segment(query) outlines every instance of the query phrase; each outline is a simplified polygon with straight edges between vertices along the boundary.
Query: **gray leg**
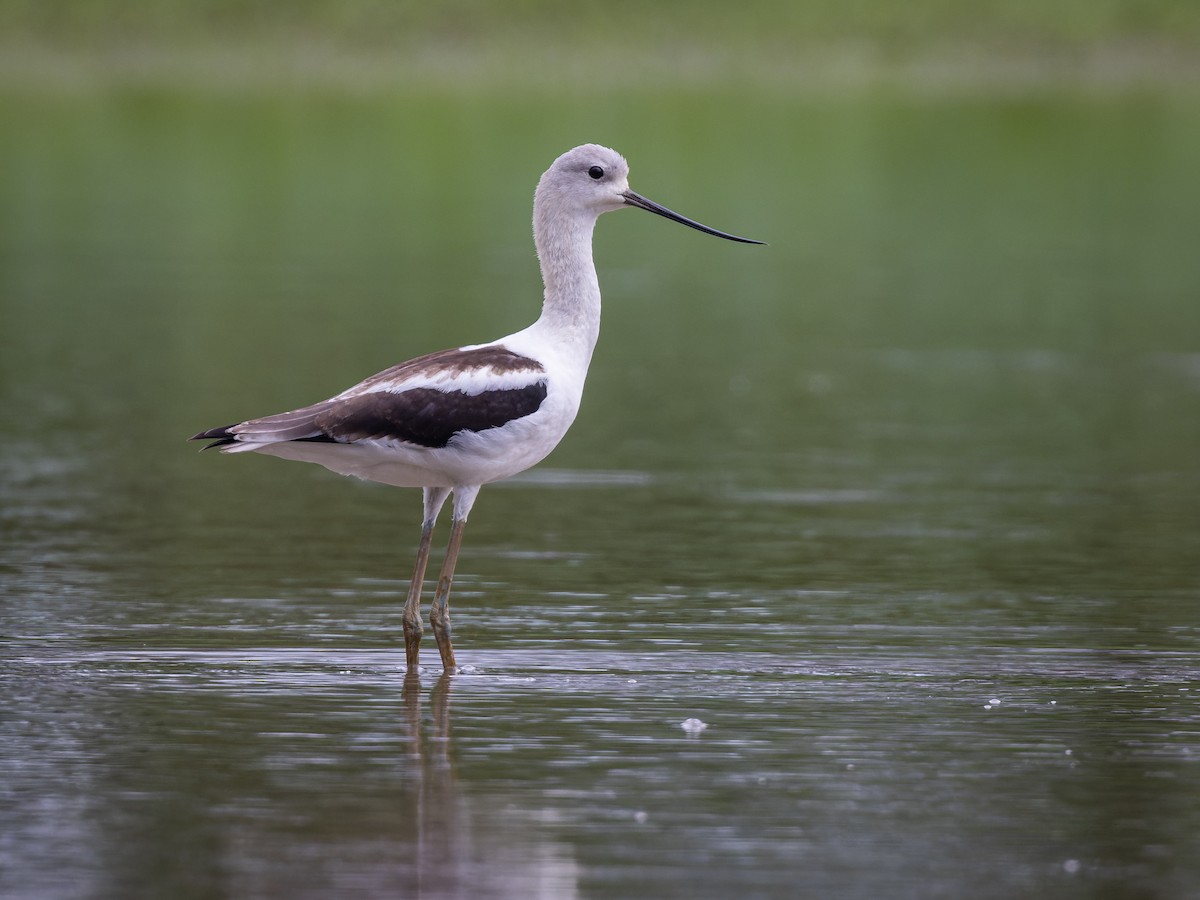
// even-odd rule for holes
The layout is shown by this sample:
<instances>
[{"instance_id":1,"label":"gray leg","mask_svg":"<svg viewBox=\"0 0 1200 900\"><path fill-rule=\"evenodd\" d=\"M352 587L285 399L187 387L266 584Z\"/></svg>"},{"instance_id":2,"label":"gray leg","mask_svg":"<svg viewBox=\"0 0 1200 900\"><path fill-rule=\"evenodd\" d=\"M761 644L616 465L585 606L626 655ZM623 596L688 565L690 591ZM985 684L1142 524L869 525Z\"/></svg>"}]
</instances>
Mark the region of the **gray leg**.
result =
<instances>
[{"instance_id":1,"label":"gray leg","mask_svg":"<svg viewBox=\"0 0 1200 900\"><path fill-rule=\"evenodd\" d=\"M466 520L455 519L452 523L451 534L431 609L430 621L442 660L444 671L453 674L456 670L456 663L451 640L451 628L448 604L448 599Z\"/></svg>"},{"instance_id":2,"label":"gray leg","mask_svg":"<svg viewBox=\"0 0 1200 900\"><path fill-rule=\"evenodd\" d=\"M424 518L416 562L402 617L406 651L407 671L411 674L418 672L419 648L422 632L420 600L430 549L432 533L439 512L450 492L448 488L424 488Z\"/></svg>"},{"instance_id":3,"label":"gray leg","mask_svg":"<svg viewBox=\"0 0 1200 900\"><path fill-rule=\"evenodd\" d=\"M445 673L454 674L457 669L451 638L451 629L448 599L468 514L478 492L479 487L455 488L455 503L450 537L431 611L430 622L437 642Z\"/></svg>"}]
</instances>

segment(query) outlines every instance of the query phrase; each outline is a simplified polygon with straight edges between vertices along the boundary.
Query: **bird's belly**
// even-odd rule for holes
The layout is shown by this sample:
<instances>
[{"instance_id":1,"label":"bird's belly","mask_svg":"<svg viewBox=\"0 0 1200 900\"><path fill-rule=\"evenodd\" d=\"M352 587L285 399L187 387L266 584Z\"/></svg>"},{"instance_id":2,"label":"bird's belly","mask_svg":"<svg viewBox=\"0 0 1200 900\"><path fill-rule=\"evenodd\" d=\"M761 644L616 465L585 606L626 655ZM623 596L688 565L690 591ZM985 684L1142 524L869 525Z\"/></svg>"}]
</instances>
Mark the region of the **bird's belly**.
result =
<instances>
[{"instance_id":1,"label":"bird's belly","mask_svg":"<svg viewBox=\"0 0 1200 900\"><path fill-rule=\"evenodd\" d=\"M382 442L359 442L351 444L299 441L255 445L253 452L293 460L318 464L336 473L379 483L402 487L454 486L444 472L440 470L433 458L422 459L389 447Z\"/></svg>"}]
</instances>

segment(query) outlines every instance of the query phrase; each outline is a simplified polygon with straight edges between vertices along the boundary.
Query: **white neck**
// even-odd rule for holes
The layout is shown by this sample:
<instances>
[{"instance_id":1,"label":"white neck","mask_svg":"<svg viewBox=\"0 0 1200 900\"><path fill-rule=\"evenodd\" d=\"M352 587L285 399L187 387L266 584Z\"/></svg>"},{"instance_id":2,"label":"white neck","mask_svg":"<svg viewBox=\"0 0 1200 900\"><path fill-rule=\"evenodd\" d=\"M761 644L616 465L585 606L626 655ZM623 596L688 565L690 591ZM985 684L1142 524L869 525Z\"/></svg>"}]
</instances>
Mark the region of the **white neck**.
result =
<instances>
[{"instance_id":1,"label":"white neck","mask_svg":"<svg viewBox=\"0 0 1200 900\"><path fill-rule=\"evenodd\" d=\"M585 363L589 360L599 335L601 296L592 256L592 237L596 219L595 215L551 213L546 210L555 208L553 204L535 204L534 238L544 284L544 303L537 327L552 332L556 340L571 345L574 353L579 355Z\"/></svg>"}]
</instances>

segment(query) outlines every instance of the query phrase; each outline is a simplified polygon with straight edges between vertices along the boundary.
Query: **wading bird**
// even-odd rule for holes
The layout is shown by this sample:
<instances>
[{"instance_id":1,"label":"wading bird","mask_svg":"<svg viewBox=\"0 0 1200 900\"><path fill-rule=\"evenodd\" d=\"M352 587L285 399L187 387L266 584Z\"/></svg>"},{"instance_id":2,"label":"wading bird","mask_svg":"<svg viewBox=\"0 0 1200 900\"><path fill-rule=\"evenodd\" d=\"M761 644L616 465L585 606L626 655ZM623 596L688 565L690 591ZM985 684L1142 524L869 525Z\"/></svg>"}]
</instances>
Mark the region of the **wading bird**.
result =
<instances>
[{"instance_id":1,"label":"wading bird","mask_svg":"<svg viewBox=\"0 0 1200 900\"><path fill-rule=\"evenodd\" d=\"M629 188L627 160L610 148L587 143L559 156L539 180L534 197L533 233L545 289L541 316L529 327L489 343L431 353L391 367L328 399L304 408L200 432L191 439L208 439L225 453L252 452L316 463L335 472L393 486L422 488L424 513L417 558L402 616L408 672L417 673L422 630L420 600L436 517L450 495L454 494L451 531L429 618L446 673L456 672L447 601L467 518L481 486L522 472L545 458L558 444L576 416L600 325L601 297L592 256L592 232L600 214L626 207L636 207L732 242L762 243L712 229L646 199Z\"/></svg>"}]
</instances>

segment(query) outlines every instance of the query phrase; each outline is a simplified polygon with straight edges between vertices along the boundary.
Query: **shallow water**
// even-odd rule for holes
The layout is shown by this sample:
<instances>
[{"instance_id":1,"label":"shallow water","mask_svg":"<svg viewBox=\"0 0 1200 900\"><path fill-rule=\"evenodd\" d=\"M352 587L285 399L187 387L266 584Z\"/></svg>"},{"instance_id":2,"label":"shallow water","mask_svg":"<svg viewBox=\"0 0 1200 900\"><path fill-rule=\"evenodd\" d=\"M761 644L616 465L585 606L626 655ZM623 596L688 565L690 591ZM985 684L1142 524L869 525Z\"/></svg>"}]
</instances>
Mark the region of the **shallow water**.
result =
<instances>
[{"instance_id":1,"label":"shallow water","mask_svg":"<svg viewBox=\"0 0 1200 900\"><path fill-rule=\"evenodd\" d=\"M1186 897L1200 884L1200 621L1200 201L1200 108L1146 97L1005 102L629 97L582 112L575 105L395 97L248 99L116 95L91 101L4 98L0 114L0 396L9 426L1 446L0 893L21 897L241 896ZM634 189L713 225L771 241L767 249L727 246L647 216L606 216L596 234L606 322L579 422L546 466L482 493L467 533L452 605L462 676L404 679L399 614L419 520L419 498L276 460L197 455L182 439L199 429L316 400L401 358L518 329L535 314L538 289L527 224L531 185L559 148L600 136L632 157Z\"/></svg>"},{"instance_id":2,"label":"shallow water","mask_svg":"<svg viewBox=\"0 0 1200 900\"><path fill-rule=\"evenodd\" d=\"M8 832L10 846L27 851L7 877L28 896L65 895L84 882L103 895L180 890L185 894L325 896L339 891L434 896L689 896L822 894L944 896L974 884L982 896L1046 895L1090 896L1105 883L1186 895L1188 858L1200 819L1186 788L1195 776L1195 699L1200 673L1193 654L1040 649L976 652L968 660L945 651L883 650L886 634L874 649L804 653L583 650L474 652L468 674L405 680L394 650L333 649L20 651L9 663L10 698L22 709L7 730L8 794L25 807ZM679 724L694 715L709 727L690 735Z\"/></svg>"}]
</instances>

